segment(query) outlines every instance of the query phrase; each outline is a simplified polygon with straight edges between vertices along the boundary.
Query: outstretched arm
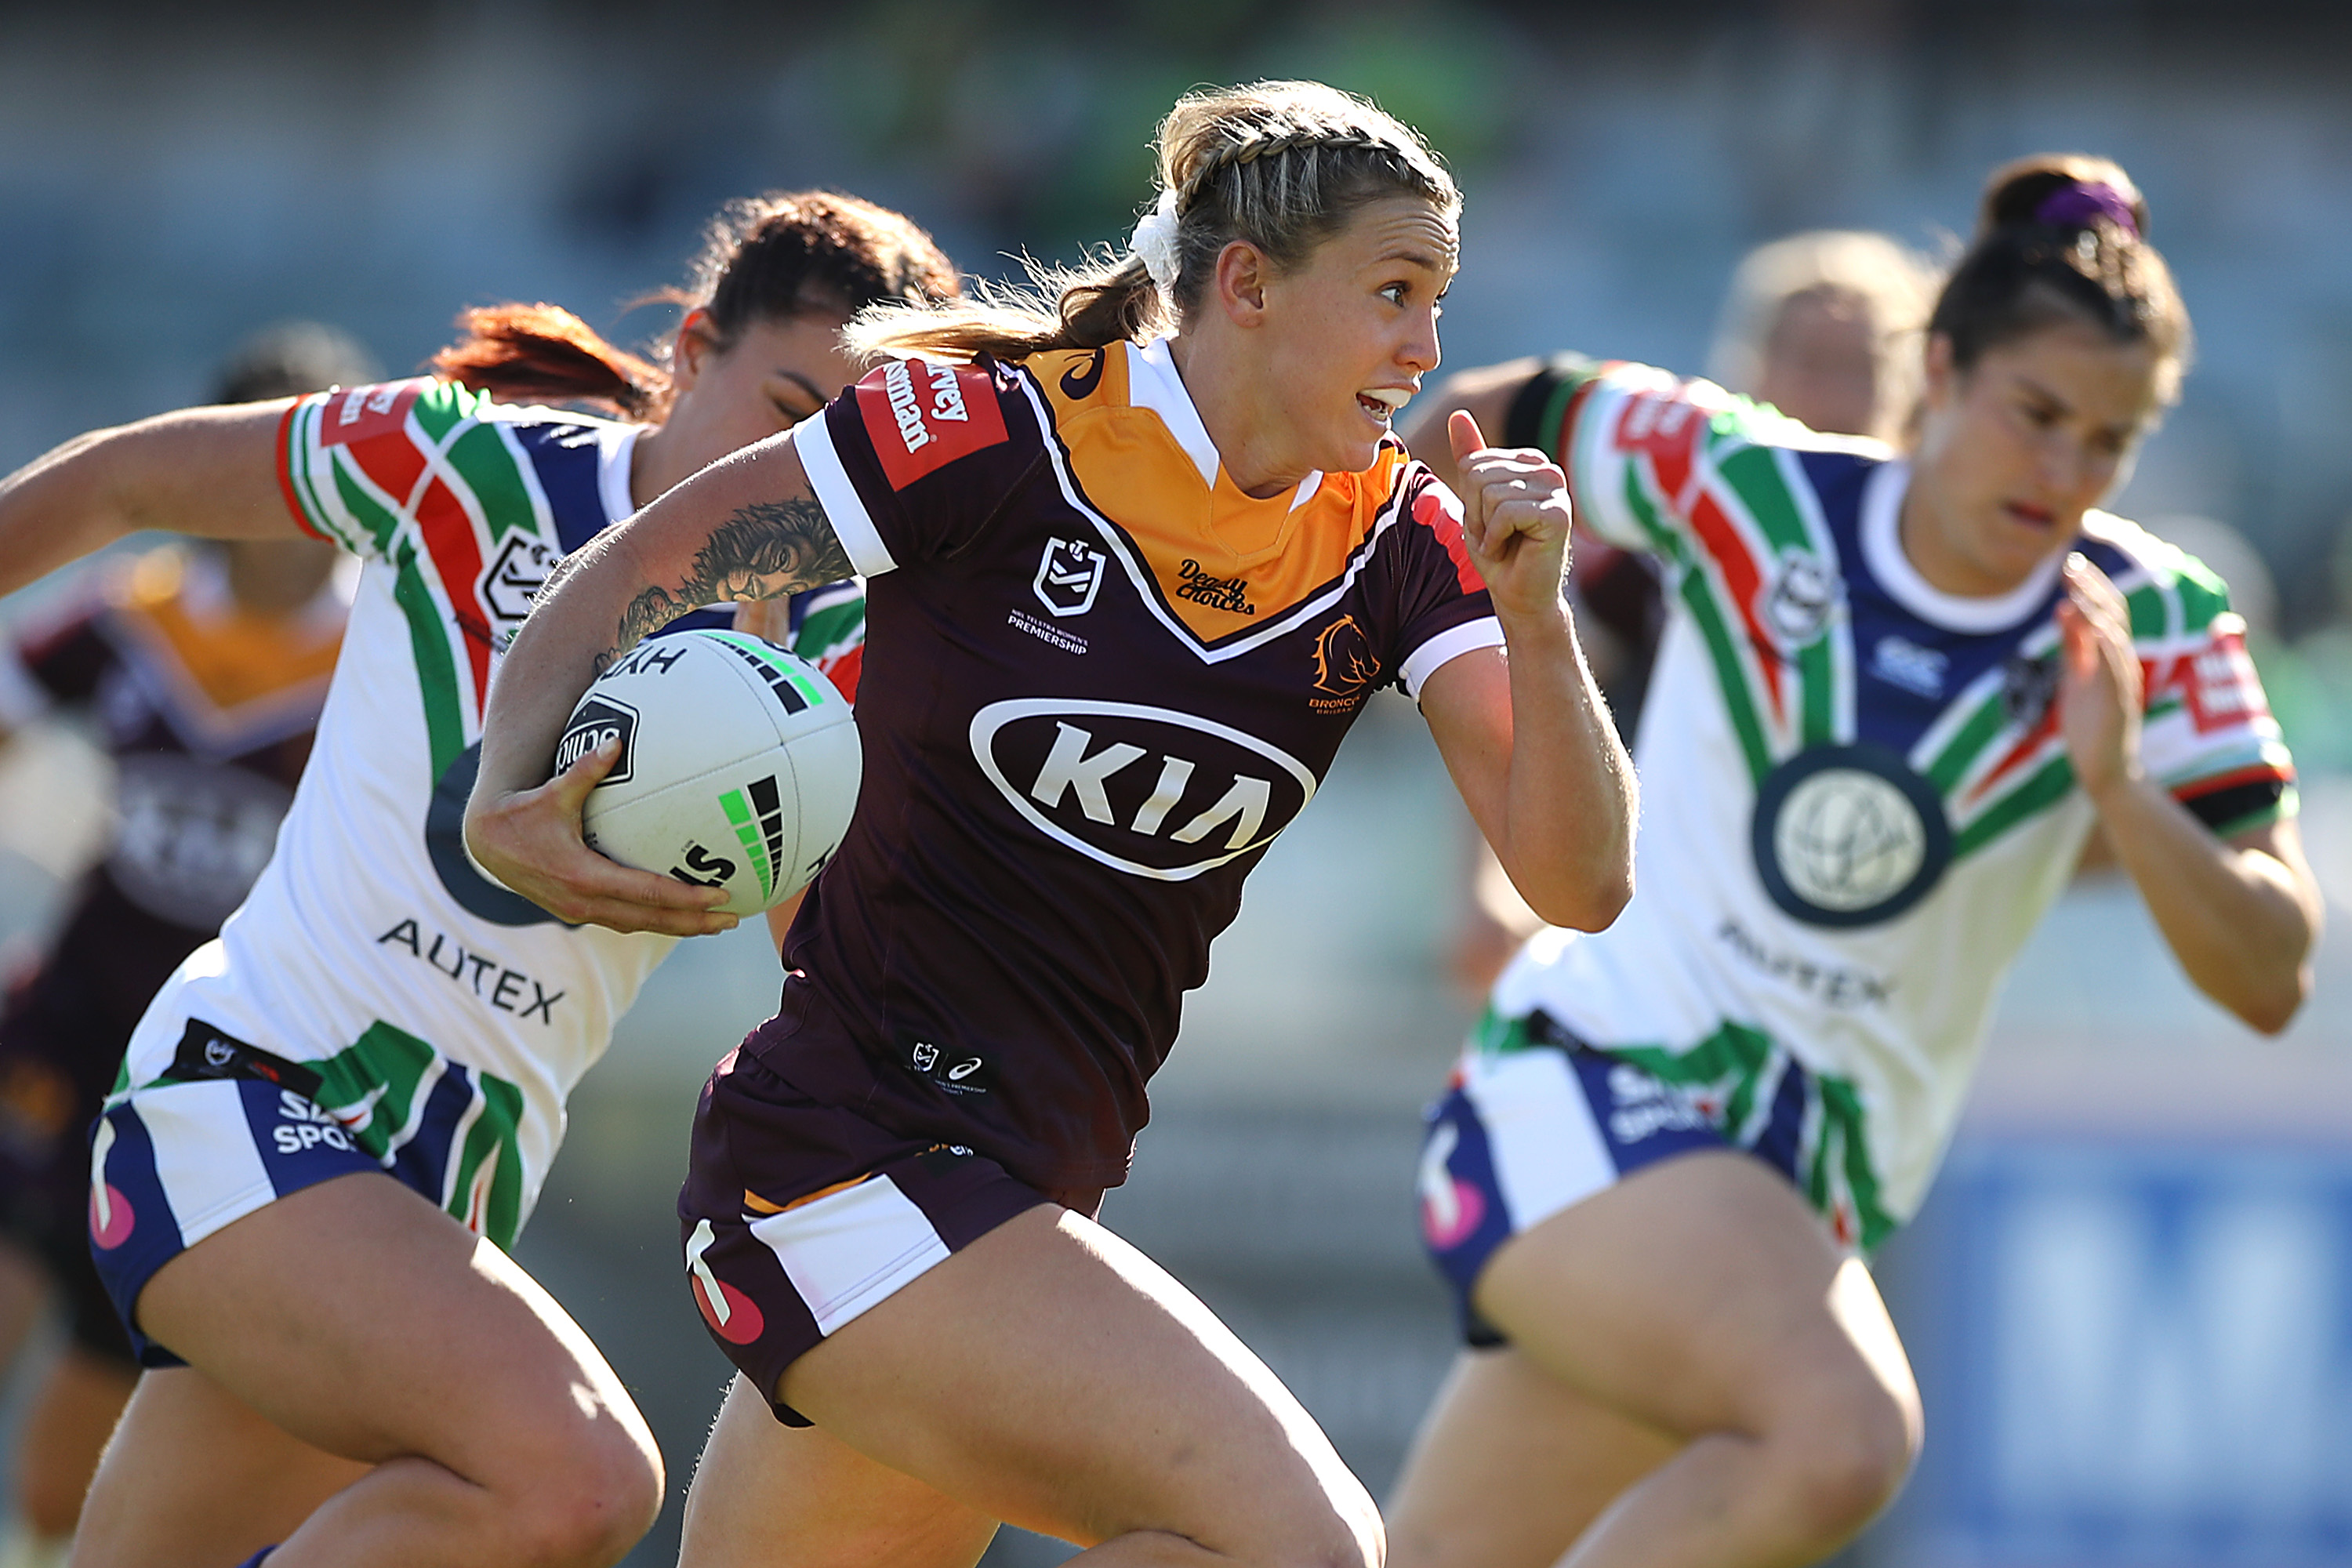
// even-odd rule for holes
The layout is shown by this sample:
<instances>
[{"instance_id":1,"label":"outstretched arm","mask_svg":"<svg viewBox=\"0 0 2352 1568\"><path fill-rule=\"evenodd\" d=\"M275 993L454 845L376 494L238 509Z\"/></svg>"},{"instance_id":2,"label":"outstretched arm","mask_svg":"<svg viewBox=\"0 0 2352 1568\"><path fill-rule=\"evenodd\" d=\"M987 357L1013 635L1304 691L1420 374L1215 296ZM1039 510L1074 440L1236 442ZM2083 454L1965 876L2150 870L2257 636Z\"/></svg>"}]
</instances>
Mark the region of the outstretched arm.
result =
<instances>
[{"instance_id":1,"label":"outstretched arm","mask_svg":"<svg viewBox=\"0 0 2352 1568\"><path fill-rule=\"evenodd\" d=\"M300 535L278 487L276 449L277 434L290 399L268 403L191 408L75 437L0 479L0 594L12 592L128 534L150 528L217 538L277 538Z\"/></svg>"},{"instance_id":2,"label":"outstretched arm","mask_svg":"<svg viewBox=\"0 0 2352 1568\"><path fill-rule=\"evenodd\" d=\"M2274 1034L2285 1027L2308 994L2324 904L2292 820L2275 823L2222 840L2143 771L2138 752L2141 675L2123 598L2105 575L2077 555L2066 563L2067 600L2060 605L2062 730L2078 781L2095 805L2115 858L2131 876L2176 957L2200 989L2257 1030Z\"/></svg>"},{"instance_id":3,"label":"outstretched arm","mask_svg":"<svg viewBox=\"0 0 2352 1568\"><path fill-rule=\"evenodd\" d=\"M1455 658L1430 675L1422 691L1423 712L1462 795L1511 880L1535 913L1552 924L1595 931L1612 922L1633 893L1636 780L1610 714L1584 661L1563 591L1570 516L1564 477L1538 451L1487 449L1474 417L1458 410L1450 416L1449 443L1465 510L1465 535L1506 635L1507 653L1486 648Z\"/></svg>"},{"instance_id":4,"label":"outstretched arm","mask_svg":"<svg viewBox=\"0 0 2352 1568\"><path fill-rule=\"evenodd\" d=\"M574 705L594 678L645 637L684 613L716 602L772 599L849 576L852 567L788 440L778 437L706 468L566 558L548 580L494 679L485 720L480 771L466 818L466 839L475 857L499 880L566 921L682 935L728 929L734 919L709 911L723 894L616 865L581 842L579 807L618 755L614 747L590 753L562 776L547 778L556 742Z\"/></svg>"}]
</instances>

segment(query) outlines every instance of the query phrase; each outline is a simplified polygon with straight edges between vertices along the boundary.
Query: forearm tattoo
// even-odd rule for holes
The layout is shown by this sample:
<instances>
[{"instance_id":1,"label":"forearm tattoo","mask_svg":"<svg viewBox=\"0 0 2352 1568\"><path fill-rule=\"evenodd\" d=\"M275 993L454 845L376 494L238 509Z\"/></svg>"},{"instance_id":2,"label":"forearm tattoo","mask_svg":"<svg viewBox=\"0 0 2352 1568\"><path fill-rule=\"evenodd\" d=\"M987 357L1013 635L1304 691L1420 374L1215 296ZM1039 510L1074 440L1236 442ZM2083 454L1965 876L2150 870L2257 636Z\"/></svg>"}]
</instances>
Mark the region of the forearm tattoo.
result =
<instances>
[{"instance_id":1,"label":"forearm tattoo","mask_svg":"<svg viewBox=\"0 0 2352 1568\"><path fill-rule=\"evenodd\" d=\"M697 554L691 570L675 590L651 585L634 597L622 612L614 646L596 657L595 668L600 673L639 640L681 615L716 602L774 599L851 576L855 571L824 510L813 497L744 506L715 529Z\"/></svg>"}]
</instances>

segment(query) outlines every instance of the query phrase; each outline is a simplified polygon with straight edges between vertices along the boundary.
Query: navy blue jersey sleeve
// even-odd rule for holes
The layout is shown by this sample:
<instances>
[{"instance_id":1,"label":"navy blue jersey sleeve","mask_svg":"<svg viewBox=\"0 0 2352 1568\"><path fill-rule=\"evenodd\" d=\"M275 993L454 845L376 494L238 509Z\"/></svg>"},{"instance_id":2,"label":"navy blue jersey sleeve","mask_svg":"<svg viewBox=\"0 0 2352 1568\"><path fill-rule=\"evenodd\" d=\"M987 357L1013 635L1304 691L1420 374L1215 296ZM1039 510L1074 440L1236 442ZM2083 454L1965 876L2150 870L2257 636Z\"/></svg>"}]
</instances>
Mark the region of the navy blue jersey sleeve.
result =
<instances>
[{"instance_id":1,"label":"navy blue jersey sleeve","mask_svg":"<svg viewBox=\"0 0 2352 1568\"><path fill-rule=\"evenodd\" d=\"M792 437L812 486L859 574L869 578L907 563L949 557L970 544L1045 458L1043 425L1018 370L989 361L968 364L894 360L877 368L814 418L796 427Z\"/></svg>"}]
</instances>

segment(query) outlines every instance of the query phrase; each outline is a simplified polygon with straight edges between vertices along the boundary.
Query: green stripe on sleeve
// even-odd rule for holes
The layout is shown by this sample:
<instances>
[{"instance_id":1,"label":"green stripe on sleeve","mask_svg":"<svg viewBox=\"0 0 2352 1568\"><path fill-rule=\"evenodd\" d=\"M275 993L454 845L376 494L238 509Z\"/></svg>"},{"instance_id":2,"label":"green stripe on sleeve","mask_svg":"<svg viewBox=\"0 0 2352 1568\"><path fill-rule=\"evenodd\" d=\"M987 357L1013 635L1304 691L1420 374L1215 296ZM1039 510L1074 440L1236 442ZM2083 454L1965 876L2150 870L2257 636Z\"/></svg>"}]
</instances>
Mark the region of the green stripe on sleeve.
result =
<instances>
[{"instance_id":1,"label":"green stripe on sleeve","mask_svg":"<svg viewBox=\"0 0 2352 1568\"><path fill-rule=\"evenodd\" d=\"M401 519L394 511L380 503L352 473L348 458L338 458L330 454L329 458L338 497L346 511L365 530L373 552L381 557L390 550Z\"/></svg>"}]
</instances>

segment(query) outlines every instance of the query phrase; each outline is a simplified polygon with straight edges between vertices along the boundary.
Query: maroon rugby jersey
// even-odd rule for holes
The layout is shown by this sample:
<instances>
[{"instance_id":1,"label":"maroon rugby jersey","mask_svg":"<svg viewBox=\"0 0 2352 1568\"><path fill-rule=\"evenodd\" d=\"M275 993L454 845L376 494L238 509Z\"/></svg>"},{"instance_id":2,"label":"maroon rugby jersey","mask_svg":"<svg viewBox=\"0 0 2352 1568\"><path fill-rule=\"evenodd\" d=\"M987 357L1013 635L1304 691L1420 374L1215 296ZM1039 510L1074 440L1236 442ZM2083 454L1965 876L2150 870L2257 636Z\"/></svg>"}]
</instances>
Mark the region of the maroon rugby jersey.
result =
<instances>
[{"instance_id":1,"label":"maroon rugby jersey","mask_svg":"<svg viewBox=\"0 0 2352 1568\"><path fill-rule=\"evenodd\" d=\"M1366 473L1311 476L1291 493L1254 500L1233 486L1161 344L1044 353L1021 363L888 363L793 434L814 488L867 584L870 651L857 708L866 767L855 823L788 936L782 1007L746 1047L769 1069L820 1100L854 1107L893 1130L973 1147L1041 1189L1117 1184L1148 1112L1145 1087L1177 1033L1182 994L1205 978L1210 941L1236 913L1244 877L1310 798L1362 704L1386 683L1409 692L1447 658L1503 640L1462 537L1457 502L1391 438Z\"/></svg>"}]
</instances>

